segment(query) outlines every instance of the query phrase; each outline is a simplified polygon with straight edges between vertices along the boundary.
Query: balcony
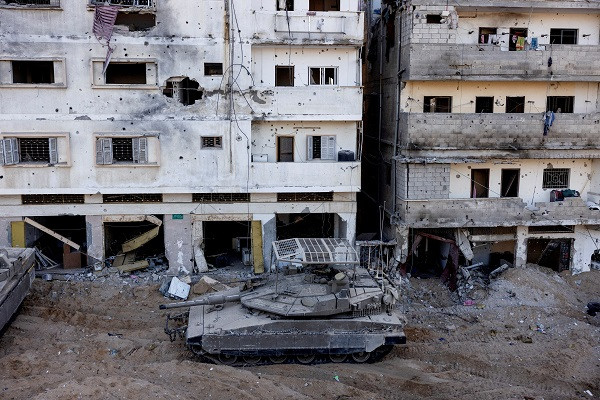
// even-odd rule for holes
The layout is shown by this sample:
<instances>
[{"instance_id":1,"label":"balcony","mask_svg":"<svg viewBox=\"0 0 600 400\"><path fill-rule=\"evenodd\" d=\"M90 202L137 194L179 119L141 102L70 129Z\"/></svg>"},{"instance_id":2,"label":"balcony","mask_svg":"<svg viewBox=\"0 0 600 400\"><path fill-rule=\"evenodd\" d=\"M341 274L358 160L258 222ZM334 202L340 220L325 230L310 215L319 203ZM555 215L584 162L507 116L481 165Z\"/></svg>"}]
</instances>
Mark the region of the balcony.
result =
<instances>
[{"instance_id":1,"label":"balcony","mask_svg":"<svg viewBox=\"0 0 600 400\"><path fill-rule=\"evenodd\" d=\"M446 113L405 113L401 115L401 131L403 132L401 145L404 149L416 151L423 150L433 151L438 150L442 151L458 150L462 152L472 150L484 150L523 153L538 150L560 150L566 158L575 157L571 154L581 153L581 157L587 157L591 154L596 154L600 146L598 139L598 130L600 126L600 114L557 114L554 123L550 128L547 136L543 135L544 125L541 113L529 114L510 114L500 113L496 114Z\"/></svg>"},{"instance_id":2,"label":"balcony","mask_svg":"<svg viewBox=\"0 0 600 400\"><path fill-rule=\"evenodd\" d=\"M251 163L250 188L254 191L258 190L264 192L297 192L306 191L308 187L312 191L359 192L360 188L361 177L360 162L311 162L307 163L293 162L284 163L258 162Z\"/></svg>"},{"instance_id":3,"label":"balcony","mask_svg":"<svg viewBox=\"0 0 600 400\"><path fill-rule=\"evenodd\" d=\"M272 12L256 11L254 43L261 44L280 43L282 39L291 39L305 44L310 42L321 43L350 44L361 45L364 37L364 12L341 11L337 12L306 12L292 11L287 14L283 11Z\"/></svg>"},{"instance_id":4,"label":"balcony","mask_svg":"<svg viewBox=\"0 0 600 400\"><path fill-rule=\"evenodd\" d=\"M398 206L400 217L403 223L415 228L458 227L487 227L524 225L525 226L535 226L588 224L593 225L600 223L600 210L589 210L582 198L569 198L562 202L546 203L536 203L534 207L527 207L521 198L482 198L478 199L409 200L401 201Z\"/></svg>"},{"instance_id":5,"label":"balcony","mask_svg":"<svg viewBox=\"0 0 600 400\"><path fill-rule=\"evenodd\" d=\"M404 80L462 80L485 81L511 80L546 81L550 79L558 81L600 81L600 76L597 72L596 62L600 57L600 46L594 45L552 45L552 52L547 44L545 51L501 51L498 46L491 45L431 44L411 44L408 59L403 60L403 68L407 69L403 76ZM548 68L548 60L551 56L553 65Z\"/></svg>"},{"instance_id":6,"label":"balcony","mask_svg":"<svg viewBox=\"0 0 600 400\"><path fill-rule=\"evenodd\" d=\"M339 120L348 121L352 120L357 121L362 120L362 87L355 86L351 87L333 86L306 86L304 87L276 87L258 91L254 106L255 120L321 120L325 119L329 121Z\"/></svg>"},{"instance_id":7,"label":"balcony","mask_svg":"<svg viewBox=\"0 0 600 400\"><path fill-rule=\"evenodd\" d=\"M155 0L90 0L90 3L92 6L97 5L113 5L118 6L122 8L138 8L149 9L155 7Z\"/></svg>"}]
</instances>

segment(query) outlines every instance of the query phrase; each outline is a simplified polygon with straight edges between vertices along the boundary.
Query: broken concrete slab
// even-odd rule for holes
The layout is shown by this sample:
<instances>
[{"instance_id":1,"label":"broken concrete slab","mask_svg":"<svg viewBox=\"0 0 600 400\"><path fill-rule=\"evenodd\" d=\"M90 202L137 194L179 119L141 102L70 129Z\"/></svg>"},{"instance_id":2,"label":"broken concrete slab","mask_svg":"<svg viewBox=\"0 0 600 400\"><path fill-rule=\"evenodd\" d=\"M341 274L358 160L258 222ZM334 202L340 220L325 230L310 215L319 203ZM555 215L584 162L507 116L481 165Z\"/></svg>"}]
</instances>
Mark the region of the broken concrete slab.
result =
<instances>
[{"instance_id":1,"label":"broken concrete slab","mask_svg":"<svg viewBox=\"0 0 600 400\"><path fill-rule=\"evenodd\" d=\"M120 272L121 273L127 273L146 268L149 266L149 262L146 260L142 260L136 262L122 265L117 267L117 268Z\"/></svg>"},{"instance_id":2,"label":"broken concrete slab","mask_svg":"<svg viewBox=\"0 0 600 400\"><path fill-rule=\"evenodd\" d=\"M203 276L192 288L192 293L196 295L203 295L207 293L211 293L226 290L232 288L214 279L207 276Z\"/></svg>"}]
</instances>

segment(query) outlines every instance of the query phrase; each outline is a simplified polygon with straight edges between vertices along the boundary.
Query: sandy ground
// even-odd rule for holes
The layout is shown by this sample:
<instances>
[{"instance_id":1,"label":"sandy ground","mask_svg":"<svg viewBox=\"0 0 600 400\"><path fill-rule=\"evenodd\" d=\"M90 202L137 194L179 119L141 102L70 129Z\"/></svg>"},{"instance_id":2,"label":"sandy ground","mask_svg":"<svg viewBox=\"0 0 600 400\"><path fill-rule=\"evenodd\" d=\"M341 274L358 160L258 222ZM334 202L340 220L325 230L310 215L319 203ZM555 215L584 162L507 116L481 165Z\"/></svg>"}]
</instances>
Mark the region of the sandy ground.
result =
<instances>
[{"instance_id":1,"label":"sandy ground","mask_svg":"<svg viewBox=\"0 0 600 400\"><path fill-rule=\"evenodd\" d=\"M590 317L584 313L586 302L600 300L600 270L571 277L568 273L557 274L546 269L532 267L506 271L473 306L455 305L447 291L437 280L412 280L402 309L406 311L408 345L396 347L383 361L373 364L274 365L237 368L200 363L193 360L180 341L172 343L163 332L164 312L158 310L158 304L165 302L156 284L119 283L36 281L18 316L0 338L0 399L276 399L559 399L600 398L600 316Z\"/></svg>"}]
</instances>

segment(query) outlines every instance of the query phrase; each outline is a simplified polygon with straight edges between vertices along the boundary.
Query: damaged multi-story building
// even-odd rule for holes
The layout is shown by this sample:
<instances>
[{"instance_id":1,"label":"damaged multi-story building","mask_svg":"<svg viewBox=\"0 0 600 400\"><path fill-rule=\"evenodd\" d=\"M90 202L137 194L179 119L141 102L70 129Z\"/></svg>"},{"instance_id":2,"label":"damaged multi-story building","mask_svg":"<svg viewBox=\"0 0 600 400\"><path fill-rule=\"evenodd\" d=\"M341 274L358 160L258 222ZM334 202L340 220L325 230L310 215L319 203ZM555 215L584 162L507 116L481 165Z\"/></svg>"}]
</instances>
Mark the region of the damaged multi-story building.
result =
<instances>
[{"instance_id":1,"label":"damaged multi-story building","mask_svg":"<svg viewBox=\"0 0 600 400\"><path fill-rule=\"evenodd\" d=\"M520 267L530 263L579 273L596 265L600 243L600 143L597 136L600 131L600 3L585 1L490 1L385 0L370 2L369 60L365 91L368 107L363 157L365 201L380 205L383 237L396 247L396 263L412 273L439 274L447 263L498 265L501 259ZM379 226L370 229L379 232Z\"/></svg>"},{"instance_id":2,"label":"damaged multi-story building","mask_svg":"<svg viewBox=\"0 0 600 400\"><path fill-rule=\"evenodd\" d=\"M75 257L74 265L121 257L122 264L165 253L172 272L191 272L195 264L229 265L231 252L259 272L271 262L271 241L291 237L335 237L355 239L356 194L360 189L359 137L362 129L362 67L360 55L364 34L364 14L356 1L346 0L0 0L0 134L2 153L0 171L0 246L36 246L57 263Z\"/></svg>"}]
</instances>

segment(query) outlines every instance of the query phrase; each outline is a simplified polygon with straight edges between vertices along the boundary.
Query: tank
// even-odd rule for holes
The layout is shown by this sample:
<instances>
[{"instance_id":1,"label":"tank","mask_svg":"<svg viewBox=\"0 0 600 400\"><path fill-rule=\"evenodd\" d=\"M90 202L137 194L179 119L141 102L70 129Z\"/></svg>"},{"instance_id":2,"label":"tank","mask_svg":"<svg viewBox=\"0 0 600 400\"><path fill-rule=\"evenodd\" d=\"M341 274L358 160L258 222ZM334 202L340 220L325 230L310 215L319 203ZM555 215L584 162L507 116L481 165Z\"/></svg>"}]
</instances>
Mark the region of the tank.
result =
<instances>
[{"instance_id":1,"label":"tank","mask_svg":"<svg viewBox=\"0 0 600 400\"><path fill-rule=\"evenodd\" d=\"M189 312L168 316L165 331L173 340L178 336L182 337L193 352L206 361L230 365L296 362L304 364L319 362L373 362L379 360L396 345L407 341L403 331L404 317L395 309L400 290L380 273L379 277L360 266L357 254L345 239L290 239L273 242L273 270L265 276L250 280L233 289L201 297L195 300L161 305L161 310L189 306Z\"/></svg>"},{"instance_id":2,"label":"tank","mask_svg":"<svg viewBox=\"0 0 600 400\"><path fill-rule=\"evenodd\" d=\"M2 332L22 302L29 290L35 276L34 266L35 254L34 249L26 248L0 248L0 332Z\"/></svg>"}]
</instances>

